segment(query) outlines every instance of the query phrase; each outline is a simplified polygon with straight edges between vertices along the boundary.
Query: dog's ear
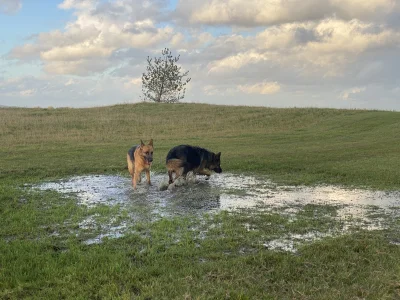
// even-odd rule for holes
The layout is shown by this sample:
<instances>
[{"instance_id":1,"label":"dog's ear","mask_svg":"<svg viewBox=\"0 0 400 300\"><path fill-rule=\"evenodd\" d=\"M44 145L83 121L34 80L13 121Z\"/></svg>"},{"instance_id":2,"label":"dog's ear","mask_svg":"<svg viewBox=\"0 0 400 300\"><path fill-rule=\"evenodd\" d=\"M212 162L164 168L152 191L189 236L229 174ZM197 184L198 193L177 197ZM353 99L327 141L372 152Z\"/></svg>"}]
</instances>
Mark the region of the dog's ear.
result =
<instances>
[{"instance_id":1,"label":"dog's ear","mask_svg":"<svg viewBox=\"0 0 400 300\"><path fill-rule=\"evenodd\" d=\"M142 141L144 140L141 140L141 144L140 147L142 150L143 146L145 146L144 142Z\"/></svg>"},{"instance_id":2,"label":"dog's ear","mask_svg":"<svg viewBox=\"0 0 400 300\"><path fill-rule=\"evenodd\" d=\"M217 156L215 157L220 158L221 154L221 152L220 152L215 155Z\"/></svg>"},{"instance_id":3,"label":"dog's ear","mask_svg":"<svg viewBox=\"0 0 400 300\"><path fill-rule=\"evenodd\" d=\"M148 145L153 146L153 139L150 139L149 143L148 144Z\"/></svg>"}]
</instances>

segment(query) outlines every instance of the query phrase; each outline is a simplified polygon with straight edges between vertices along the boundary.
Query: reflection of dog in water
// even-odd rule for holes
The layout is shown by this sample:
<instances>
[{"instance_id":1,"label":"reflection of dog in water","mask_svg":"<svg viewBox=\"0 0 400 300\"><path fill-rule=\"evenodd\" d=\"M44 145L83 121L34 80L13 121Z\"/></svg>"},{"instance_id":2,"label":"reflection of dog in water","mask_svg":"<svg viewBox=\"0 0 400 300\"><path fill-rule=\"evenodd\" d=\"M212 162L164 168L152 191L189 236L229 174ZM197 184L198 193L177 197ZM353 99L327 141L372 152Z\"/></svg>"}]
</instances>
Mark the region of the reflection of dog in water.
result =
<instances>
[{"instance_id":1,"label":"reflection of dog in water","mask_svg":"<svg viewBox=\"0 0 400 300\"><path fill-rule=\"evenodd\" d=\"M179 196L180 199L172 200L175 204L177 206L185 210L188 210L193 212L198 210L205 211L215 210L220 208L220 192L217 187L213 187L207 182L203 181L195 185L188 189L180 190L179 193L175 193L175 196Z\"/></svg>"},{"instance_id":2,"label":"reflection of dog in water","mask_svg":"<svg viewBox=\"0 0 400 300\"><path fill-rule=\"evenodd\" d=\"M222 172L220 165L221 152L216 154L203 148L187 145L180 145L171 149L168 153L166 159L166 165L168 170L169 180L169 184L171 184L178 178L182 176L185 180L188 172L193 171L194 174L206 175L208 180L212 170L218 173ZM173 178L173 173L175 173L175 178Z\"/></svg>"},{"instance_id":3,"label":"reflection of dog in water","mask_svg":"<svg viewBox=\"0 0 400 300\"><path fill-rule=\"evenodd\" d=\"M171 192L171 197L168 202L175 207L177 211L182 209L189 212L204 211L214 210L220 208L220 198L221 192L220 187L214 185L212 181L198 180L192 172L188 172L186 180L181 177L176 180L171 184L167 185L168 188ZM177 190L174 192L175 188L179 187L185 186L185 188Z\"/></svg>"},{"instance_id":4,"label":"reflection of dog in water","mask_svg":"<svg viewBox=\"0 0 400 300\"><path fill-rule=\"evenodd\" d=\"M128 169L130 174L132 178L132 184L135 190L136 188L137 182L141 182L141 172L145 171L148 184L151 185L150 176L150 170L153 159L153 141L152 138L146 146L141 139L141 145L136 145L129 149L127 156Z\"/></svg>"}]
</instances>

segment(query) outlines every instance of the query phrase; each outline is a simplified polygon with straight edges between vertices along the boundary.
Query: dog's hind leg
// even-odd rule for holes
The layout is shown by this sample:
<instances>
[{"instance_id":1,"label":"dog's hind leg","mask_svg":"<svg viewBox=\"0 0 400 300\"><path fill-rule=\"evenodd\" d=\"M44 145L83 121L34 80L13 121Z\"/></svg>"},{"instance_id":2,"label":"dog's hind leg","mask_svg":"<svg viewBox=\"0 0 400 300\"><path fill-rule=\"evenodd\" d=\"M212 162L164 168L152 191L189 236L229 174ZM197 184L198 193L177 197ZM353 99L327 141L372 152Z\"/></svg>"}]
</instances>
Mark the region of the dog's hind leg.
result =
<instances>
[{"instance_id":1,"label":"dog's hind leg","mask_svg":"<svg viewBox=\"0 0 400 300\"><path fill-rule=\"evenodd\" d=\"M171 184L175 181L180 177L184 177L182 178L186 179L186 174L184 174L184 167L180 167L180 168L174 170L170 170L168 171L169 179L169 184ZM175 173L175 178L173 178L173 173Z\"/></svg>"},{"instance_id":2,"label":"dog's hind leg","mask_svg":"<svg viewBox=\"0 0 400 300\"><path fill-rule=\"evenodd\" d=\"M187 174L194 169L193 168L190 163L185 162L184 164L183 162L183 166L181 171L181 175L186 181L187 177ZM195 175L195 172L192 173Z\"/></svg>"},{"instance_id":3,"label":"dog's hind leg","mask_svg":"<svg viewBox=\"0 0 400 300\"><path fill-rule=\"evenodd\" d=\"M176 181L178 178L182 177L185 181L187 176L187 175L190 170L191 170L188 164L182 161L181 162L179 166L180 167L175 166L175 169L172 171L175 172L175 176L176 175L174 180L172 181Z\"/></svg>"},{"instance_id":4,"label":"dog's hind leg","mask_svg":"<svg viewBox=\"0 0 400 300\"><path fill-rule=\"evenodd\" d=\"M176 176L174 180L175 180L180 177L184 177L182 178L186 180L187 171L186 173L185 171L185 167L181 167L175 172L176 174Z\"/></svg>"},{"instance_id":5,"label":"dog's hind leg","mask_svg":"<svg viewBox=\"0 0 400 300\"><path fill-rule=\"evenodd\" d=\"M169 184L173 183L178 177L182 175L183 171L184 168L182 167L184 163L182 160L178 159L171 159L167 161L167 165L169 180ZM173 178L173 173L175 173L175 178Z\"/></svg>"}]
</instances>

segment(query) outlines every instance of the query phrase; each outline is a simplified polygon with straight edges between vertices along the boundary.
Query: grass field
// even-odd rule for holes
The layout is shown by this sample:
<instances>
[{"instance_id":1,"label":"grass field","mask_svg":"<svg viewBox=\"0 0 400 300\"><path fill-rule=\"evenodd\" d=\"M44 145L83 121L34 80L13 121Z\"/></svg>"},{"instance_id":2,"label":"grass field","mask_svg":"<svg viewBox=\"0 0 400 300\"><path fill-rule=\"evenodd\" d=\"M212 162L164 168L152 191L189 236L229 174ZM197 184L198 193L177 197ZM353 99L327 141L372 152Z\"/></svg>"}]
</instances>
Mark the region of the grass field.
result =
<instances>
[{"instance_id":1,"label":"grass field","mask_svg":"<svg viewBox=\"0 0 400 300\"><path fill-rule=\"evenodd\" d=\"M155 151L153 170L165 173L164 157L172 146L183 143L194 144L222 153L221 164L225 172L265 175L279 184L311 185L326 184L386 190L400 190L400 113L394 112L303 108L284 109L220 106L197 104L141 104L81 109L0 108L0 299L9 299L300 299L400 299L400 219L392 220L390 228L380 231L354 230L352 234L329 238L303 246L296 254L268 250L259 242L287 234L340 226L323 216L333 213L329 207L312 207L298 215L296 221L280 214L242 211L205 216L201 219L184 217L137 224L130 234L122 238L105 240L102 244L84 245L76 234L79 224L85 217L95 214L101 218L111 218L116 212L106 207L89 208L77 205L73 197L66 198L54 192L39 192L22 188L27 184L79 174L127 174L125 156L129 147L142 140L154 139ZM249 224L258 230L245 230ZM200 238L202 232L207 232L206 237Z\"/></svg>"}]
</instances>

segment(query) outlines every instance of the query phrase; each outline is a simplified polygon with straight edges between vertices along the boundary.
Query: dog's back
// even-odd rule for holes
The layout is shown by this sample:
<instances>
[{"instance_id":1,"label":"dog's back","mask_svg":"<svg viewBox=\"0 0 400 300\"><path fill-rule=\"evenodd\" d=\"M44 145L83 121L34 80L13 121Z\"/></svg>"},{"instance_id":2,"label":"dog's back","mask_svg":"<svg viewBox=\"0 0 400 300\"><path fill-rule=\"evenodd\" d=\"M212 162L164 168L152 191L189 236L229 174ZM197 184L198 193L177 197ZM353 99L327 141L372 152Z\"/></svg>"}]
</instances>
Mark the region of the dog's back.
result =
<instances>
[{"instance_id":1,"label":"dog's back","mask_svg":"<svg viewBox=\"0 0 400 300\"><path fill-rule=\"evenodd\" d=\"M134 153L139 145L136 145L132 147L128 150L129 159L132 161L134 161Z\"/></svg>"},{"instance_id":2,"label":"dog's back","mask_svg":"<svg viewBox=\"0 0 400 300\"><path fill-rule=\"evenodd\" d=\"M167 163L173 160L180 160L182 165L182 166L187 165L188 168L192 169L200 166L204 152L208 152L207 150L202 148L188 145L180 145L171 149L168 153L166 159L166 163Z\"/></svg>"}]
</instances>

